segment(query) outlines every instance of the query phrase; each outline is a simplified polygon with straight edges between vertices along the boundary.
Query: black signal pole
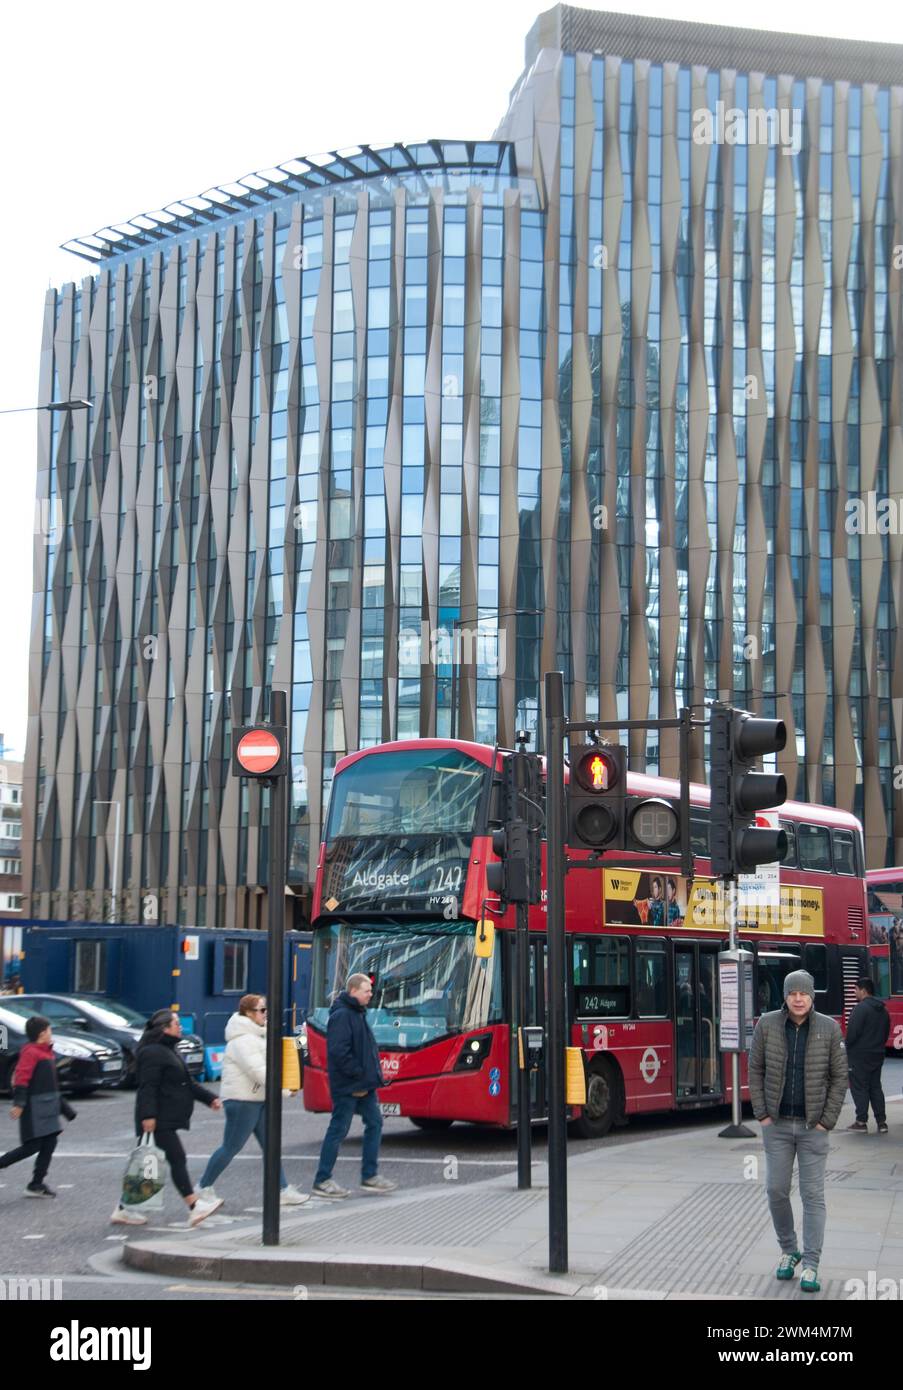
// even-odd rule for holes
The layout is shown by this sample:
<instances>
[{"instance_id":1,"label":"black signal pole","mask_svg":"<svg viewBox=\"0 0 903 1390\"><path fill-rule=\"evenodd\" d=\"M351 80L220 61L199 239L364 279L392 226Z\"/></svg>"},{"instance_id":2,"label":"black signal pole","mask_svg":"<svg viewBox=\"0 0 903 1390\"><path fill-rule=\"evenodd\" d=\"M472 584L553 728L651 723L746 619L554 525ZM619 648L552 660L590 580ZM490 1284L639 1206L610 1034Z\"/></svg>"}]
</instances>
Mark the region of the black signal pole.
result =
<instances>
[{"instance_id":1,"label":"black signal pole","mask_svg":"<svg viewBox=\"0 0 903 1390\"><path fill-rule=\"evenodd\" d=\"M517 1184L519 1189L531 1188L532 1178L531 1168L532 1156L530 1074L526 1053L523 1030L528 1023L529 1005L529 959L528 904L518 902L516 906L516 939L518 1038L518 1086L517 1095L518 1115L517 1138Z\"/></svg>"},{"instance_id":2,"label":"black signal pole","mask_svg":"<svg viewBox=\"0 0 903 1390\"><path fill-rule=\"evenodd\" d=\"M279 1184L282 1126L282 1017L284 986L284 928L286 865L286 827L285 810L286 778L284 770L269 780L270 796L268 875L268 962L267 995L269 1009L267 1029L264 1184L263 1207L263 1245L279 1245L280 1191ZM287 727L287 702L285 691L271 690L269 724L281 732L284 746Z\"/></svg>"},{"instance_id":3,"label":"black signal pole","mask_svg":"<svg viewBox=\"0 0 903 1390\"><path fill-rule=\"evenodd\" d=\"M567 1182L567 1126L565 1078L566 1018L565 950L565 817L564 794L564 741L567 727L564 712L563 676L561 672L547 672L545 676L546 754L548 1005L546 1068L548 1095L549 1249L549 1269L551 1273L566 1273L568 1269Z\"/></svg>"}]
</instances>

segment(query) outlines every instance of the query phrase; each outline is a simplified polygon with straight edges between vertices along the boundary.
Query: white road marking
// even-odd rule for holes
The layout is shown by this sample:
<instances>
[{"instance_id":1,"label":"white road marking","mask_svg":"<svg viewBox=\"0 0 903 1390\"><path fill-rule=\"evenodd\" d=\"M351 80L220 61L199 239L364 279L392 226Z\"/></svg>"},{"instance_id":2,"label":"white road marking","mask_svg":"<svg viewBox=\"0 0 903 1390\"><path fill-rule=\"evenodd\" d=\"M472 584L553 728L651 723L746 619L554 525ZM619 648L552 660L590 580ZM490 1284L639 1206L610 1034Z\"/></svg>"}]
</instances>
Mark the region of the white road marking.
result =
<instances>
[{"instance_id":1,"label":"white road marking","mask_svg":"<svg viewBox=\"0 0 903 1390\"><path fill-rule=\"evenodd\" d=\"M443 1166L447 1160L444 1156L435 1158L395 1156L380 1152L380 1166L391 1163ZM94 1153L83 1151L71 1152L56 1150L55 1158L92 1159L122 1159L128 1156L125 1152L100 1152ZM472 1166L476 1167L495 1166L511 1169L516 1168L516 1157L509 1160L491 1159L474 1159L458 1158L458 1166ZM282 1161L318 1161L320 1154L319 1149L311 1154L282 1153ZM260 1154L238 1154L232 1161L247 1161L263 1163ZM187 1154L188 1161L197 1163L208 1160L212 1154ZM360 1163L360 1154L346 1156L340 1154L337 1161ZM538 1164L540 1160L534 1160L534 1165Z\"/></svg>"},{"instance_id":2,"label":"white road marking","mask_svg":"<svg viewBox=\"0 0 903 1390\"><path fill-rule=\"evenodd\" d=\"M104 1239L107 1241L118 1242L122 1242L127 1239L127 1235L109 1235Z\"/></svg>"},{"instance_id":3,"label":"white road marking","mask_svg":"<svg viewBox=\"0 0 903 1390\"><path fill-rule=\"evenodd\" d=\"M58 1190L71 1189L76 1185L70 1183L64 1184L58 1182L57 1186Z\"/></svg>"},{"instance_id":4,"label":"white road marking","mask_svg":"<svg viewBox=\"0 0 903 1390\"><path fill-rule=\"evenodd\" d=\"M28 1234L23 1236L23 1239L28 1240L37 1240L46 1238L46 1234L40 1233L42 1234Z\"/></svg>"}]
</instances>

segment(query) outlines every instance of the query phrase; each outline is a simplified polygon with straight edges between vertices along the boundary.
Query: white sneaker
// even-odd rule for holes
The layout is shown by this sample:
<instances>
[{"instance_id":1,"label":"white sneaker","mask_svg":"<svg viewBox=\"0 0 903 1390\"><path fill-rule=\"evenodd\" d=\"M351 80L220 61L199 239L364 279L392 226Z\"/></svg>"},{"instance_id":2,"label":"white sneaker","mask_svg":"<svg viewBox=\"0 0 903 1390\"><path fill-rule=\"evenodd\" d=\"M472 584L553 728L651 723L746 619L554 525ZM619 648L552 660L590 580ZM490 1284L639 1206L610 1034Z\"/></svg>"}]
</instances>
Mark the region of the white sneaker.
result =
<instances>
[{"instance_id":1,"label":"white sneaker","mask_svg":"<svg viewBox=\"0 0 903 1390\"><path fill-rule=\"evenodd\" d=\"M112 1224L141 1225L147 1224L147 1217L122 1206L117 1206L110 1219Z\"/></svg>"},{"instance_id":2,"label":"white sneaker","mask_svg":"<svg viewBox=\"0 0 903 1390\"><path fill-rule=\"evenodd\" d=\"M206 1201L220 1201L213 1186L207 1187L200 1187L195 1190L199 1200Z\"/></svg>"},{"instance_id":3,"label":"white sneaker","mask_svg":"<svg viewBox=\"0 0 903 1390\"><path fill-rule=\"evenodd\" d=\"M198 1225L222 1207L223 1199L209 1200L199 1198L192 1208L187 1225L192 1228Z\"/></svg>"},{"instance_id":4,"label":"white sneaker","mask_svg":"<svg viewBox=\"0 0 903 1390\"><path fill-rule=\"evenodd\" d=\"M373 1193L381 1195L386 1195L397 1190L399 1184L389 1179L385 1178L380 1175L375 1176L362 1181L360 1187L361 1191L367 1193Z\"/></svg>"},{"instance_id":5,"label":"white sneaker","mask_svg":"<svg viewBox=\"0 0 903 1390\"><path fill-rule=\"evenodd\" d=\"M281 1190L280 1199L280 1205L287 1207L299 1206L305 1203L309 1200L309 1194L303 1194L291 1185Z\"/></svg>"}]
</instances>

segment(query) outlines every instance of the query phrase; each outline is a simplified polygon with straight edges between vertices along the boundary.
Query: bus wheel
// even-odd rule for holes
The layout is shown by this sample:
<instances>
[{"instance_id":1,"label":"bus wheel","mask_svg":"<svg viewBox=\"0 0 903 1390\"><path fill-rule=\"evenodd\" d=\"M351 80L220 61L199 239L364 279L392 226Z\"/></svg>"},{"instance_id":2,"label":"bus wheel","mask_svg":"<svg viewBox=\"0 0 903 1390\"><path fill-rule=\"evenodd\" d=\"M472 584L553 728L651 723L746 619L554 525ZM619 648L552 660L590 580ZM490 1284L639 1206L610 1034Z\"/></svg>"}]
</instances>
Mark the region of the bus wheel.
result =
<instances>
[{"instance_id":1,"label":"bus wheel","mask_svg":"<svg viewBox=\"0 0 903 1390\"><path fill-rule=\"evenodd\" d=\"M589 1071L586 1080L586 1102L579 1119L573 1123L574 1134L582 1138L601 1138L608 1134L618 1114L620 1103L620 1083L616 1068L609 1062L602 1061Z\"/></svg>"},{"instance_id":2,"label":"bus wheel","mask_svg":"<svg viewBox=\"0 0 903 1390\"><path fill-rule=\"evenodd\" d=\"M414 1126L426 1132L440 1132L448 1129L453 1125L453 1120L434 1118L421 1118L409 1117Z\"/></svg>"}]
</instances>

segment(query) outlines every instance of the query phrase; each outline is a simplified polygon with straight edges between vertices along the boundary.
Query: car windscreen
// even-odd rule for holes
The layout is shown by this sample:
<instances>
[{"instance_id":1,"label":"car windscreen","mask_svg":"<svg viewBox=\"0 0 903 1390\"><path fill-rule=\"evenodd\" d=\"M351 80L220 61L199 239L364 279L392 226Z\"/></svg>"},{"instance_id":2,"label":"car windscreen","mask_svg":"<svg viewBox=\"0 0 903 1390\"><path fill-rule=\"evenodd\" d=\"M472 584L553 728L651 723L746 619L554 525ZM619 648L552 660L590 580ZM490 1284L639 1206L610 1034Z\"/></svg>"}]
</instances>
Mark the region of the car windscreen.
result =
<instances>
[{"instance_id":1,"label":"car windscreen","mask_svg":"<svg viewBox=\"0 0 903 1390\"><path fill-rule=\"evenodd\" d=\"M75 996L71 1002L100 1025L113 1028L144 1028L147 1016L117 1001L105 1000L101 1003Z\"/></svg>"},{"instance_id":2,"label":"car windscreen","mask_svg":"<svg viewBox=\"0 0 903 1390\"><path fill-rule=\"evenodd\" d=\"M26 1019L41 1012L36 1003L15 997L4 997L1 1012L13 1014L22 1019Z\"/></svg>"}]
</instances>

